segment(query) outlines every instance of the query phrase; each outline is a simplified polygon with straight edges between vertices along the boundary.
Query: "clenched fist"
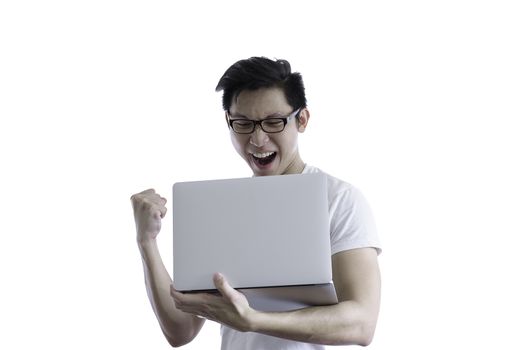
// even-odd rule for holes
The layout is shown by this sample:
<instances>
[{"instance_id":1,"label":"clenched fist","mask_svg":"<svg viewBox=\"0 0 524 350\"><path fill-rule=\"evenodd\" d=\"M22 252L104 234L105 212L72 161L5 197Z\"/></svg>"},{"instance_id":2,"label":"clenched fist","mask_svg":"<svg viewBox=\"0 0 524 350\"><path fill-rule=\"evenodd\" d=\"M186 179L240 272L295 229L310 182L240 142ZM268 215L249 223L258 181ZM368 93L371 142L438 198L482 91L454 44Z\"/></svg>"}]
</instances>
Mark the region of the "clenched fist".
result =
<instances>
[{"instance_id":1,"label":"clenched fist","mask_svg":"<svg viewBox=\"0 0 524 350\"><path fill-rule=\"evenodd\" d=\"M167 212L166 205L167 200L159 195L153 189L149 189L133 195L131 199L134 215L137 233L137 238L138 242L144 242L155 239L161 228L161 220Z\"/></svg>"}]
</instances>

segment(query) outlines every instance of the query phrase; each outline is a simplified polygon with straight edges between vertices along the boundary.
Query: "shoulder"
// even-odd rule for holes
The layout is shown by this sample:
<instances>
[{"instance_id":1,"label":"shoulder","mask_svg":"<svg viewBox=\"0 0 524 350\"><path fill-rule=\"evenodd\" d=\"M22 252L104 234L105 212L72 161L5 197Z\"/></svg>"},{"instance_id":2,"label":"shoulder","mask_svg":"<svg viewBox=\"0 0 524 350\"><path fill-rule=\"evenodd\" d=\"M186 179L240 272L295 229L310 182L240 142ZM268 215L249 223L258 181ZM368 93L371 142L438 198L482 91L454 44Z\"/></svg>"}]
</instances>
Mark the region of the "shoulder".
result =
<instances>
[{"instance_id":1,"label":"shoulder","mask_svg":"<svg viewBox=\"0 0 524 350\"><path fill-rule=\"evenodd\" d=\"M310 165L306 165L303 172L304 174L311 173L323 173L326 177L327 183L328 197L330 204L330 206L335 203L340 201L351 202L362 200L364 199L359 189L351 184L327 173L320 169L316 167Z\"/></svg>"},{"instance_id":2,"label":"shoulder","mask_svg":"<svg viewBox=\"0 0 524 350\"><path fill-rule=\"evenodd\" d=\"M302 173L321 173L325 174L327 181L328 202L330 221L330 231L332 247L332 254L345 250L368 247L376 248L379 254L381 250L373 215L371 208L367 201L359 189L351 184L326 173L319 169L312 166L307 165Z\"/></svg>"}]
</instances>

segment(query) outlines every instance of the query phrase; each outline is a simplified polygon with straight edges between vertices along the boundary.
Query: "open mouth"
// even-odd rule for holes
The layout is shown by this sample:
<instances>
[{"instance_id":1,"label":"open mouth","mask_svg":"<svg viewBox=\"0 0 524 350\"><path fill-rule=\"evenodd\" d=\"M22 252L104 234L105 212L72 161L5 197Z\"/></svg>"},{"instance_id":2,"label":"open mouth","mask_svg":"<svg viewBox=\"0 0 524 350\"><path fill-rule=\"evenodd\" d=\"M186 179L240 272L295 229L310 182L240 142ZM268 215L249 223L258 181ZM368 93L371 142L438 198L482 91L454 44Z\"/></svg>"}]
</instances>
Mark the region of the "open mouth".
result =
<instances>
[{"instance_id":1,"label":"open mouth","mask_svg":"<svg viewBox=\"0 0 524 350\"><path fill-rule=\"evenodd\" d=\"M268 165L274 160L276 156L276 152L268 152L264 153L253 153L252 156L253 159L256 164L263 167Z\"/></svg>"}]
</instances>

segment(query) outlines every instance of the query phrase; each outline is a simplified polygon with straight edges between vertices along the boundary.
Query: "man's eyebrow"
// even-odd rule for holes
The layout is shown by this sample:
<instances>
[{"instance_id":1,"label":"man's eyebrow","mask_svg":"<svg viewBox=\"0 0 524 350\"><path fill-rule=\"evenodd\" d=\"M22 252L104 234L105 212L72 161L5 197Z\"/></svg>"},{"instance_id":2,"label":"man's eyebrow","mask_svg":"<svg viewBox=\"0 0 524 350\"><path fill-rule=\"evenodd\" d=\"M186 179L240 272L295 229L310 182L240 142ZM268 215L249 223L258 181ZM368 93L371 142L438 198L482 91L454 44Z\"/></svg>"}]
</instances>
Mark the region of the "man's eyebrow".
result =
<instances>
[{"instance_id":1,"label":"man's eyebrow","mask_svg":"<svg viewBox=\"0 0 524 350\"><path fill-rule=\"evenodd\" d=\"M230 112L230 117L235 118L249 119L249 118L241 114L235 113L231 114Z\"/></svg>"},{"instance_id":2,"label":"man's eyebrow","mask_svg":"<svg viewBox=\"0 0 524 350\"><path fill-rule=\"evenodd\" d=\"M279 118L284 116L286 114L284 114L280 112L276 112L265 116L263 119L274 118ZM241 114L235 113L231 114L230 112L230 117L234 118L249 119L251 120L251 118Z\"/></svg>"},{"instance_id":3,"label":"man's eyebrow","mask_svg":"<svg viewBox=\"0 0 524 350\"><path fill-rule=\"evenodd\" d=\"M265 117L267 118L277 118L282 117L286 114L280 112L277 112L270 114Z\"/></svg>"}]
</instances>

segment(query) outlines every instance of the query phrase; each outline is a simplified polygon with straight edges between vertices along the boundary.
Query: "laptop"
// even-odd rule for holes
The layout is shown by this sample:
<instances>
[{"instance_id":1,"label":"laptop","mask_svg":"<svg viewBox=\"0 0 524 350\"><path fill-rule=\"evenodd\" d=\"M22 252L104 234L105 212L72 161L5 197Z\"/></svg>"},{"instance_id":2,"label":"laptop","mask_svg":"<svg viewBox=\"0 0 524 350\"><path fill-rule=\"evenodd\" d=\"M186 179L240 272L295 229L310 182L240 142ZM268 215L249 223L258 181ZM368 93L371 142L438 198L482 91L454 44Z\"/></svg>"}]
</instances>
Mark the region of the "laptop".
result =
<instances>
[{"instance_id":1,"label":"laptop","mask_svg":"<svg viewBox=\"0 0 524 350\"><path fill-rule=\"evenodd\" d=\"M217 292L212 279L214 272L221 272L232 286L245 294L251 306L262 311L281 311L297 309L313 305L328 305L338 303L332 280L331 257L326 178L324 174L317 173L188 182L178 182L173 185L173 276L175 288L182 292Z\"/></svg>"}]
</instances>

